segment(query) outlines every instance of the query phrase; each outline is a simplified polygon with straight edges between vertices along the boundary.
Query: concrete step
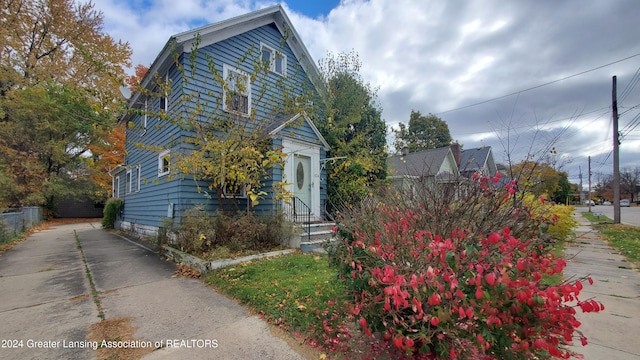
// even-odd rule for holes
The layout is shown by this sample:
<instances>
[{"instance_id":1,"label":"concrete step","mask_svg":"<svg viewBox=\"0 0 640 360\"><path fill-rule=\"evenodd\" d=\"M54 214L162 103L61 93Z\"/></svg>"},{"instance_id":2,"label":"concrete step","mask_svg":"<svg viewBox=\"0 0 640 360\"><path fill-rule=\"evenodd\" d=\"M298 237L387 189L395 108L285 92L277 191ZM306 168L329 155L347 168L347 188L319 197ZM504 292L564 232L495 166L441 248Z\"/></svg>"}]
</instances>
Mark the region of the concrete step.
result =
<instances>
[{"instance_id":1,"label":"concrete step","mask_svg":"<svg viewBox=\"0 0 640 360\"><path fill-rule=\"evenodd\" d=\"M300 248L303 253L315 252L324 252L323 246L328 243L336 241L333 239L335 223L331 222L318 222L309 224L310 229L310 233L306 233L308 229L306 224L300 224L301 231L300 234Z\"/></svg>"},{"instance_id":2,"label":"concrete step","mask_svg":"<svg viewBox=\"0 0 640 360\"><path fill-rule=\"evenodd\" d=\"M319 240L306 241L300 243L300 250L304 253L314 253L325 254L327 253L325 249L328 246L332 246L337 243L337 239L321 239Z\"/></svg>"}]
</instances>

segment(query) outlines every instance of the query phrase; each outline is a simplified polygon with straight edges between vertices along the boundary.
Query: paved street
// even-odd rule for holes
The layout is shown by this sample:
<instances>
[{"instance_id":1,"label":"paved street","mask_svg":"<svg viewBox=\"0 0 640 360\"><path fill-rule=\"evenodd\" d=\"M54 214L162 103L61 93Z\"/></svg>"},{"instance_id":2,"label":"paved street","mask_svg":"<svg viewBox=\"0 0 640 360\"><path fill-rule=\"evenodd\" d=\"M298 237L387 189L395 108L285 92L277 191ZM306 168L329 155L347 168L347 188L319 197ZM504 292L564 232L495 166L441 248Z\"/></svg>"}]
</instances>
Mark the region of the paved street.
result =
<instances>
[{"instance_id":1,"label":"paved street","mask_svg":"<svg viewBox=\"0 0 640 360\"><path fill-rule=\"evenodd\" d=\"M130 319L134 330L133 339L153 345L162 341L163 348L147 354L143 359L302 359L284 341L272 335L265 323L255 316L249 316L246 309L202 284L199 280L174 277L175 266L147 250L99 228L97 222L58 226L36 233L0 257L0 359L91 359L97 357L93 349L78 347L87 344L86 339L89 326L100 321L99 314L103 313L106 319ZM88 274L91 275L98 297L94 298ZM105 341L118 341L116 336ZM82 249L77 246L76 234ZM169 339L174 346L166 346Z\"/></svg>"},{"instance_id":2,"label":"paved street","mask_svg":"<svg viewBox=\"0 0 640 360\"><path fill-rule=\"evenodd\" d=\"M632 207L621 207L621 223L629 225L636 226L640 227L640 207L634 206ZM608 205L598 205L590 207L593 214L597 212L611 219L615 218L614 217L613 212L615 207ZM588 212L588 207L578 207L577 210L584 212Z\"/></svg>"}]
</instances>

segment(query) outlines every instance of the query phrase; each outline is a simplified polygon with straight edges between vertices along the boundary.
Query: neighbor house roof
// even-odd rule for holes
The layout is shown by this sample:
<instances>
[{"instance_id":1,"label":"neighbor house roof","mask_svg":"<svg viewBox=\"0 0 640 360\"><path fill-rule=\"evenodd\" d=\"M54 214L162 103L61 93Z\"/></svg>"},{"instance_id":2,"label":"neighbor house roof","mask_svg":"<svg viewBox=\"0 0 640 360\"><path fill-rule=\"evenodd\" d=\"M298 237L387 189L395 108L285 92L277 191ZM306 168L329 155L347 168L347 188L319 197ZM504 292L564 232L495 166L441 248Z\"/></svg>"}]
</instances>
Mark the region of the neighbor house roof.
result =
<instances>
[{"instance_id":1,"label":"neighbor house roof","mask_svg":"<svg viewBox=\"0 0 640 360\"><path fill-rule=\"evenodd\" d=\"M448 155L453 156L449 147L433 149L410 153L405 155L398 155L392 156L387 159L387 164L389 171L389 177L394 178L392 177L437 176L444 161L445 162Z\"/></svg>"},{"instance_id":2,"label":"neighbor house roof","mask_svg":"<svg viewBox=\"0 0 640 360\"><path fill-rule=\"evenodd\" d=\"M483 168L487 162L491 151L491 147L482 147L480 148L466 149L461 151L459 168L461 172L474 172L478 170Z\"/></svg>"},{"instance_id":3,"label":"neighbor house roof","mask_svg":"<svg viewBox=\"0 0 640 360\"><path fill-rule=\"evenodd\" d=\"M156 73L165 73L174 62L173 53L190 53L193 45L200 41L197 46L201 48L227 39L254 29L273 23L285 39L288 45L307 74L320 92L321 86L318 82L320 78L320 73L311 56L281 5L273 6L187 31L174 35L169 39L150 67L141 85L148 88ZM136 92L130 100L130 104L134 104L140 94Z\"/></svg>"}]
</instances>

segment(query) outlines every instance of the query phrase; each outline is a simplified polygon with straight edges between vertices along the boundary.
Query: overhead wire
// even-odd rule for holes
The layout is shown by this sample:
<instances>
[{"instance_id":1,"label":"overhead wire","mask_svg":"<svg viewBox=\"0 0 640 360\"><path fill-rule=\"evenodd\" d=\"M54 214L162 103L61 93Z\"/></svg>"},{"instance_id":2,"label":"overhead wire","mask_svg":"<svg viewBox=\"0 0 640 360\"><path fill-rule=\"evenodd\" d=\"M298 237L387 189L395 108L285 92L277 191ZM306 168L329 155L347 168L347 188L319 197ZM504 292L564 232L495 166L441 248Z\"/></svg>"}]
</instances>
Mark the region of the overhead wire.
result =
<instances>
[{"instance_id":1,"label":"overhead wire","mask_svg":"<svg viewBox=\"0 0 640 360\"><path fill-rule=\"evenodd\" d=\"M601 69L614 64L628 60L635 57L640 56L640 53L638 53L633 55L599 66L574 74L565 77L541 84L521 90L500 96L475 103L452 109L440 112L435 113L435 115L439 115L468 108L476 106L498 100L525 92L540 88L549 85L562 81L575 77L597 70Z\"/></svg>"},{"instance_id":2,"label":"overhead wire","mask_svg":"<svg viewBox=\"0 0 640 360\"><path fill-rule=\"evenodd\" d=\"M622 103L626 98L633 90L640 80L640 66L636 71L634 75L625 88L621 93L619 97L619 102Z\"/></svg>"}]
</instances>

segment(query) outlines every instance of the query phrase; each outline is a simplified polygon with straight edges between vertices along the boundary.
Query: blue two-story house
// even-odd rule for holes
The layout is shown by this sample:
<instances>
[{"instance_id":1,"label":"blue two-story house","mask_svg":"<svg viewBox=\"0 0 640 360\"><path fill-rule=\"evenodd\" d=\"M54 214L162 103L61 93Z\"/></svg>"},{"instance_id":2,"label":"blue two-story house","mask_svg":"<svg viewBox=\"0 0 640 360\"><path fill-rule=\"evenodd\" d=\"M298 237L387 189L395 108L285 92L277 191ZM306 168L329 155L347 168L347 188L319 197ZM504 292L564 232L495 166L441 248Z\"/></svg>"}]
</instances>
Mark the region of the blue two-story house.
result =
<instances>
[{"instance_id":1,"label":"blue two-story house","mask_svg":"<svg viewBox=\"0 0 640 360\"><path fill-rule=\"evenodd\" d=\"M299 98L309 102L308 91L318 95L320 87L318 69L282 7L278 5L175 35L170 38L141 81L141 91L135 92L129 100L130 111L120 120L127 123L125 163L110 172L113 179L113 197L124 199L124 208L118 223L120 228L146 235L156 233L167 217L178 223L186 210L199 205L212 212L220 208L219 197L211 196L206 181L195 181L192 176L178 173L172 166L177 156L193 149L189 141L191 129L173 120L183 118L197 106L203 122L216 112L219 118L228 115L230 120L253 117L272 147L281 149L286 156L283 167L273 168L263 183L264 196L252 211L265 212L290 207L294 202L275 198L274 186L282 186L310 211L312 220L322 220L326 201L326 175L323 166L329 146L305 111L287 112L284 102ZM262 76L255 77L257 63L269 68ZM241 191L233 194L234 198L247 196ZM284 85L287 93L281 94Z\"/></svg>"}]
</instances>

